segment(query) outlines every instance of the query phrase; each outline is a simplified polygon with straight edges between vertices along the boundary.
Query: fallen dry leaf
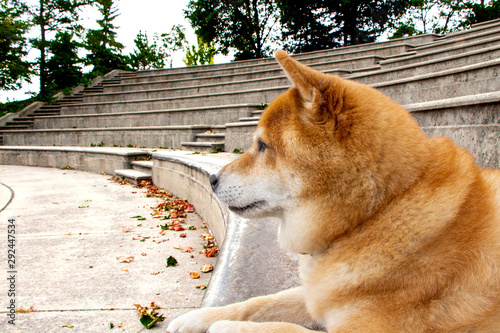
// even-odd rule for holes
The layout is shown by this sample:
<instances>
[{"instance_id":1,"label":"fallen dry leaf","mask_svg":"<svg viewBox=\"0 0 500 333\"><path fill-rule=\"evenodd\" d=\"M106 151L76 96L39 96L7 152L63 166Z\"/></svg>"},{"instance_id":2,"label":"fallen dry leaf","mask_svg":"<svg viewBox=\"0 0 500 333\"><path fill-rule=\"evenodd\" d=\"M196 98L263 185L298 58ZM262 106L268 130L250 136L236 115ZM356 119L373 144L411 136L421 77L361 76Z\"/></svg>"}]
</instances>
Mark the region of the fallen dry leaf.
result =
<instances>
[{"instance_id":1,"label":"fallen dry leaf","mask_svg":"<svg viewBox=\"0 0 500 333\"><path fill-rule=\"evenodd\" d=\"M32 305L31 307L27 309L21 308L18 309L14 312L19 313L30 313L34 311L34 307Z\"/></svg>"},{"instance_id":2,"label":"fallen dry leaf","mask_svg":"<svg viewBox=\"0 0 500 333\"><path fill-rule=\"evenodd\" d=\"M130 257L125 257L119 258L121 257L116 257L116 259L117 259L119 263L125 263L123 262L127 263L131 262L134 258L134 256L128 256Z\"/></svg>"},{"instance_id":3,"label":"fallen dry leaf","mask_svg":"<svg viewBox=\"0 0 500 333\"><path fill-rule=\"evenodd\" d=\"M206 249L204 252L206 257L212 257L218 254L218 249L217 247L213 247L209 249Z\"/></svg>"},{"instance_id":4,"label":"fallen dry leaf","mask_svg":"<svg viewBox=\"0 0 500 333\"><path fill-rule=\"evenodd\" d=\"M197 272L192 272L191 271L190 276L192 279L196 279L200 278L200 274Z\"/></svg>"},{"instance_id":5,"label":"fallen dry leaf","mask_svg":"<svg viewBox=\"0 0 500 333\"><path fill-rule=\"evenodd\" d=\"M201 270L203 273L207 273L211 271L213 271L214 268L213 265L207 264L208 265L204 265Z\"/></svg>"},{"instance_id":6,"label":"fallen dry leaf","mask_svg":"<svg viewBox=\"0 0 500 333\"><path fill-rule=\"evenodd\" d=\"M213 236L209 234L202 234L201 236L204 240L209 241L210 241L214 240Z\"/></svg>"},{"instance_id":7,"label":"fallen dry leaf","mask_svg":"<svg viewBox=\"0 0 500 333\"><path fill-rule=\"evenodd\" d=\"M190 246L188 246L184 248L180 251L183 253L188 252L190 253L193 252L193 248Z\"/></svg>"}]
</instances>

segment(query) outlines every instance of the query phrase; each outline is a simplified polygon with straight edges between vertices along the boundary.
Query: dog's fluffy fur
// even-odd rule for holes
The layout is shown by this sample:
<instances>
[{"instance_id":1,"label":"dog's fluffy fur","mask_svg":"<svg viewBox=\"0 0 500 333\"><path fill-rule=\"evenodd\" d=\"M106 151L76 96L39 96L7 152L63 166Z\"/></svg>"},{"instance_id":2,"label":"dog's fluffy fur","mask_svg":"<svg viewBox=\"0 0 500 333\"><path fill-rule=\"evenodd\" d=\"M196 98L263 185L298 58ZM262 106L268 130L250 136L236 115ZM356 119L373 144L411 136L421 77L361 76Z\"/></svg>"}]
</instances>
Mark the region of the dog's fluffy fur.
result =
<instances>
[{"instance_id":1,"label":"dog's fluffy fur","mask_svg":"<svg viewBox=\"0 0 500 333\"><path fill-rule=\"evenodd\" d=\"M335 332L500 332L500 172L478 168L469 153L446 138L428 138L407 111L375 89L334 76L323 74L298 63L282 51L276 51L276 58L294 84L292 88L272 102L262 115L251 148L242 156L222 169L213 183L215 194L234 211L246 217L278 216L282 218L279 235L280 245L286 250L300 255L301 287L223 307L198 309L175 319L168 327L169 333L210 332L309 332L315 328Z\"/></svg>"}]
</instances>

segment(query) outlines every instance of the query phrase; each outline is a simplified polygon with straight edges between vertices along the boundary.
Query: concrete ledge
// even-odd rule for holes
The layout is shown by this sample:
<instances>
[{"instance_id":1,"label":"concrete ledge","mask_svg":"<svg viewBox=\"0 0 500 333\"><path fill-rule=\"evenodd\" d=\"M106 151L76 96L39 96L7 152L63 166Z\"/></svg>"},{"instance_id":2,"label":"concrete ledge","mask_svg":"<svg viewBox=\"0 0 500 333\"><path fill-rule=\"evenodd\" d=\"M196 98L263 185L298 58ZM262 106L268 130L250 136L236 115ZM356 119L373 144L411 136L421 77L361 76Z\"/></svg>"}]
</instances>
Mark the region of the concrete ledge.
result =
<instances>
[{"instance_id":1,"label":"concrete ledge","mask_svg":"<svg viewBox=\"0 0 500 333\"><path fill-rule=\"evenodd\" d=\"M149 173L133 169L124 169L122 170L115 170L115 174L118 176L121 176L127 179L130 179L136 182L143 180L151 179L151 174Z\"/></svg>"},{"instance_id":2,"label":"concrete ledge","mask_svg":"<svg viewBox=\"0 0 500 333\"><path fill-rule=\"evenodd\" d=\"M161 76L142 76L131 78L127 81L120 84L108 85L104 86L104 93L110 93L125 92L129 91L134 92L152 89L165 89L179 87L196 87L204 85L217 85L222 83L241 82L258 79L270 78L280 76L284 76L281 67L275 62L272 67L263 69L259 67L243 72L230 73L220 72L211 72L203 71L186 74L165 74ZM360 57L335 60L324 60L310 66L318 70L336 69L351 70L371 66L386 58L380 56L370 55Z\"/></svg>"},{"instance_id":3,"label":"concrete ledge","mask_svg":"<svg viewBox=\"0 0 500 333\"><path fill-rule=\"evenodd\" d=\"M84 128L112 128L118 125L121 127L133 127L156 126L160 124L164 126L206 124L217 124L235 121L241 117L249 116L253 110L257 110L257 104L239 104L233 105L206 106L195 108L186 108L130 112L87 114L38 117L34 119L34 129L41 129Z\"/></svg>"},{"instance_id":4,"label":"concrete ledge","mask_svg":"<svg viewBox=\"0 0 500 333\"><path fill-rule=\"evenodd\" d=\"M437 58L395 67L383 68L378 71L362 74L352 74L345 77L366 84L374 84L404 78L413 77L424 74L433 73L440 71L458 68L469 65L473 65L480 62L484 62L499 58L500 52L500 45L488 48L484 48L477 50L455 54L448 56L444 56Z\"/></svg>"},{"instance_id":5,"label":"concrete ledge","mask_svg":"<svg viewBox=\"0 0 500 333\"><path fill-rule=\"evenodd\" d=\"M7 131L3 133L5 145L15 145L32 146L36 145L53 146L83 146L88 147L92 144L96 145L101 142L107 146L115 145L125 147L129 145L134 145L137 147L147 147L151 148L158 147L179 148L182 142L194 141L196 134L202 133L212 128L208 125L188 125L180 126L160 126L138 127L93 128L77 129L56 129L34 130L17 130Z\"/></svg>"},{"instance_id":6,"label":"concrete ledge","mask_svg":"<svg viewBox=\"0 0 500 333\"><path fill-rule=\"evenodd\" d=\"M241 121L243 122L228 123L226 124L225 141L225 149L228 151L232 151L235 149L241 149L244 151L248 150L252 144L253 140L253 134L259 121Z\"/></svg>"},{"instance_id":7,"label":"concrete ledge","mask_svg":"<svg viewBox=\"0 0 500 333\"><path fill-rule=\"evenodd\" d=\"M467 149L472 155L478 163L480 165L487 168L500 169L500 124L494 124L492 125L476 125L446 126L424 127L424 131L430 136L445 136L450 138L457 144Z\"/></svg>"},{"instance_id":8,"label":"concrete ledge","mask_svg":"<svg viewBox=\"0 0 500 333\"><path fill-rule=\"evenodd\" d=\"M252 104L269 103L280 94L289 89L289 85L286 86L258 89L199 95L174 97L166 98L155 98L136 100L87 103L68 105L61 107L61 114L81 114L100 113L123 112L131 112L153 110L164 109L187 108L192 108L206 106L212 106L234 104Z\"/></svg>"},{"instance_id":9,"label":"concrete ledge","mask_svg":"<svg viewBox=\"0 0 500 333\"><path fill-rule=\"evenodd\" d=\"M485 49L496 46L500 43L500 36L496 36L489 39L476 42L471 42L464 45L457 45L451 46L445 49L425 52L419 52L412 55L408 53L409 55L405 57L397 58L393 58L381 61L380 60L380 65L384 68L396 67L406 65L410 65L413 63L436 59L446 56L457 55L466 52ZM489 45L486 48L485 45Z\"/></svg>"},{"instance_id":10,"label":"concrete ledge","mask_svg":"<svg viewBox=\"0 0 500 333\"><path fill-rule=\"evenodd\" d=\"M413 48L413 45L407 43L402 39L395 42L391 41L358 45L334 49L291 55L296 59L308 65L312 65L318 62L326 61L324 59L336 60L356 58L373 55L385 57L403 53ZM276 61L272 56L267 58L255 59L251 60L237 61L225 64L219 64L166 69L152 70L136 72L137 76L134 78L125 78L123 82L140 82L154 76L176 77L174 75L191 75L196 72L226 74L252 71L256 69L261 70L265 68L278 68ZM423 38L431 36L428 35Z\"/></svg>"},{"instance_id":11,"label":"concrete ledge","mask_svg":"<svg viewBox=\"0 0 500 333\"><path fill-rule=\"evenodd\" d=\"M68 166L78 170L95 172L99 173L104 172L111 174L117 169L129 169L132 161L139 157L146 156L147 150L131 149L107 148L57 147L21 146L0 146L0 164L9 165L17 165L62 168Z\"/></svg>"}]
</instances>

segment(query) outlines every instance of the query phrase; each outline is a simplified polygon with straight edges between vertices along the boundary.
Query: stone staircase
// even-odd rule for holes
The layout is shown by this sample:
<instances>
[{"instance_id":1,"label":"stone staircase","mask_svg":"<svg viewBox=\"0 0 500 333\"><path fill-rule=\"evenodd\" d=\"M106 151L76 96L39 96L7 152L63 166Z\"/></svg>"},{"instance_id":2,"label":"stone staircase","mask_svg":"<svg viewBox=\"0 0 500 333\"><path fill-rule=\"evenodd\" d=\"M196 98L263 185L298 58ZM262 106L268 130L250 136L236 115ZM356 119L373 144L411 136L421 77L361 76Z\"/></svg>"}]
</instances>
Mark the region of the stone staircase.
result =
<instances>
[{"instance_id":1,"label":"stone staircase","mask_svg":"<svg viewBox=\"0 0 500 333\"><path fill-rule=\"evenodd\" d=\"M121 146L182 148L196 152L215 152L223 150L230 152L234 149L248 149L251 144L251 137L264 106L289 88L290 84L273 57L223 64L121 73L72 96L67 96L54 105L42 106L30 114L10 121L0 128L4 145L17 146L89 146L101 142L106 146ZM498 136L498 115L493 110L499 105L500 81L498 77L500 68L500 20L475 25L472 29L449 34L445 36L427 35L294 55L296 59L320 71L338 75L370 85L380 90L411 111L427 132L432 135L447 135L473 152L482 165L498 168L498 148L490 145L486 153L475 149L477 140ZM491 157L484 161L485 154Z\"/></svg>"}]
</instances>

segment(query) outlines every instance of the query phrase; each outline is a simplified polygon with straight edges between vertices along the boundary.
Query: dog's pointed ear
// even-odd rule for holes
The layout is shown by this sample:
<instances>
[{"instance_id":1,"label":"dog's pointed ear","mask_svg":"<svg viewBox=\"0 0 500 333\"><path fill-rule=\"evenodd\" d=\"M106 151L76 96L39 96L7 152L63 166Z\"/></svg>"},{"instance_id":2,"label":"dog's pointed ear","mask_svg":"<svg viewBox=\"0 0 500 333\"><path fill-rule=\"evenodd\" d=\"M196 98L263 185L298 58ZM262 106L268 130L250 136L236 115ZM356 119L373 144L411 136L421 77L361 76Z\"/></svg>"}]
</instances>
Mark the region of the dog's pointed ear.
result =
<instances>
[{"instance_id":1,"label":"dog's pointed ear","mask_svg":"<svg viewBox=\"0 0 500 333\"><path fill-rule=\"evenodd\" d=\"M298 62L291 57L283 50L277 50L275 53L275 57L289 78L298 90L304 100L311 103L314 99L314 92L320 85L324 74L310 68L309 67Z\"/></svg>"}]
</instances>

